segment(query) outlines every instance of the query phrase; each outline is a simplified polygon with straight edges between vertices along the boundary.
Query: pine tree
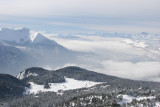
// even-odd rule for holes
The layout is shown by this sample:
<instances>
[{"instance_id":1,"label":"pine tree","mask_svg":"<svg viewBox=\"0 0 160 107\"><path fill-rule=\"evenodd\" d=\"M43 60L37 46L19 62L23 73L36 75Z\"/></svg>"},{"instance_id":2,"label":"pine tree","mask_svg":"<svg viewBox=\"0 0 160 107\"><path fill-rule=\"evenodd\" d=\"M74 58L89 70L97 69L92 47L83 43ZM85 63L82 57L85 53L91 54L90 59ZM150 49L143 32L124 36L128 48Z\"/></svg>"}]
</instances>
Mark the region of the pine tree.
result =
<instances>
[{"instance_id":1,"label":"pine tree","mask_svg":"<svg viewBox=\"0 0 160 107\"><path fill-rule=\"evenodd\" d=\"M44 85L44 88L49 89L50 87L47 81Z\"/></svg>"}]
</instances>

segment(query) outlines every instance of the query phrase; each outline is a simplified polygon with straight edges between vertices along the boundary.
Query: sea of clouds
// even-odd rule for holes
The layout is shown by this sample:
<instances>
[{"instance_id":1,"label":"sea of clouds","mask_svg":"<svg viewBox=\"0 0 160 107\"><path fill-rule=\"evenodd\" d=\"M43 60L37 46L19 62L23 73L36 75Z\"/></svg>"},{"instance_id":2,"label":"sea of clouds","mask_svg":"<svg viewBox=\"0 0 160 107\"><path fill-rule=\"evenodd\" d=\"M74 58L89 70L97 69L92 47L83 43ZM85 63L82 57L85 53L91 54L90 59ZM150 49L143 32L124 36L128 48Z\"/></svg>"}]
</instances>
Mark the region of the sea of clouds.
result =
<instances>
[{"instance_id":1,"label":"sea of clouds","mask_svg":"<svg viewBox=\"0 0 160 107\"><path fill-rule=\"evenodd\" d=\"M87 55L83 55L78 57L76 62L72 63L67 63L61 67L67 66L71 65L78 66L94 71L99 72L105 74L117 76L119 77L132 79L137 80L143 80L160 81L160 47L160 43L157 35L137 35L123 36L125 37L119 36L104 36L98 35L100 36L91 35L79 34L67 35L45 34L47 37L56 40L58 43L71 50L76 51L87 53Z\"/></svg>"}]
</instances>

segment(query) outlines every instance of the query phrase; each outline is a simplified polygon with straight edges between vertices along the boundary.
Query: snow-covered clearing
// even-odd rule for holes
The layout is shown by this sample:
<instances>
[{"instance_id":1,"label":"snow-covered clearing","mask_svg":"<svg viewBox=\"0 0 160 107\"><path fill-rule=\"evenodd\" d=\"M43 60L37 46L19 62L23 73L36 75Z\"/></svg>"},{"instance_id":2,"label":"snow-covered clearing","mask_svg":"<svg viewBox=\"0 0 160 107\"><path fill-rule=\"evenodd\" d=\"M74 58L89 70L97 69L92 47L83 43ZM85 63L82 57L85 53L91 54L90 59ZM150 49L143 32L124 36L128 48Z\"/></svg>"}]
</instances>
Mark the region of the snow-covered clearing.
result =
<instances>
[{"instance_id":1,"label":"snow-covered clearing","mask_svg":"<svg viewBox=\"0 0 160 107\"><path fill-rule=\"evenodd\" d=\"M40 92L49 92L47 91L54 92L58 92L58 90L68 90L82 88L86 88L91 87L98 84L99 84L103 83L101 82L85 81L72 79L73 78L65 78L66 80L66 82L62 83L49 83L50 87L49 89L45 89L44 86L45 85L39 85L32 82L29 83L31 84L30 88L26 89L25 95L26 94L32 94L30 93L36 94Z\"/></svg>"}]
</instances>

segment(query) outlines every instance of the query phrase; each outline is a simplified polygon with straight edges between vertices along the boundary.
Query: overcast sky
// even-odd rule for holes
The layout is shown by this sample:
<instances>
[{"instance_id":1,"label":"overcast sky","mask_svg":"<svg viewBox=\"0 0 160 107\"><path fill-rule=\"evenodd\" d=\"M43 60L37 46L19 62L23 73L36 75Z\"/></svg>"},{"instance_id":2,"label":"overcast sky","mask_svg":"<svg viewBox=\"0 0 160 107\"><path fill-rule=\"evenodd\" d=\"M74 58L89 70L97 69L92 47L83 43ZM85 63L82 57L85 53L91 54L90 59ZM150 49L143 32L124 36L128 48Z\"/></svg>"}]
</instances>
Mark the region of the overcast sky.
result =
<instances>
[{"instance_id":1,"label":"overcast sky","mask_svg":"<svg viewBox=\"0 0 160 107\"><path fill-rule=\"evenodd\" d=\"M0 0L0 27L28 27L35 30L44 30L52 32L53 31L68 31L72 32L77 31L94 31L115 32L135 32L135 33L139 32L143 32L160 33L160 10L159 3L160 5L160 0Z\"/></svg>"}]
</instances>

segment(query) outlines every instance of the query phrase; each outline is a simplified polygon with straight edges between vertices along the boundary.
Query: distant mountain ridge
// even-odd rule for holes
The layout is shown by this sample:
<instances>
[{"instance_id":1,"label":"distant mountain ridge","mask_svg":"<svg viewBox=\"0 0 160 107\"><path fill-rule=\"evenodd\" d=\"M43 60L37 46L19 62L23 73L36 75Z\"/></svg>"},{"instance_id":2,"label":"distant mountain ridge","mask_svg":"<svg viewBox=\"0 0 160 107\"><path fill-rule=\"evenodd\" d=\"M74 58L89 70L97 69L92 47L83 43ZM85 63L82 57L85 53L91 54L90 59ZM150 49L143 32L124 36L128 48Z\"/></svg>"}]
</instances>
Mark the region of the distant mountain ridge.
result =
<instances>
[{"instance_id":1,"label":"distant mountain ridge","mask_svg":"<svg viewBox=\"0 0 160 107\"><path fill-rule=\"evenodd\" d=\"M26 28L14 29L6 28L2 28L0 31L0 40L4 41L8 41L17 43L21 44L28 43L40 43L46 41L47 44L48 41L52 41L53 44L53 42L56 43L56 42L52 40L50 40L39 33L34 31L29 30L31 29Z\"/></svg>"},{"instance_id":2,"label":"distant mountain ridge","mask_svg":"<svg viewBox=\"0 0 160 107\"><path fill-rule=\"evenodd\" d=\"M33 66L43 66L41 67L49 66L53 66L55 67L59 65L67 62L72 61L75 59L77 52L71 51L57 43L56 41L48 39L48 38L37 32L35 32L27 28L14 29L6 28L2 28L0 31L0 68L1 66L0 72L13 74L14 75L18 73L20 71L26 68ZM8 65L9 63L9 67Z\"/></svg>"}]
</instances>

